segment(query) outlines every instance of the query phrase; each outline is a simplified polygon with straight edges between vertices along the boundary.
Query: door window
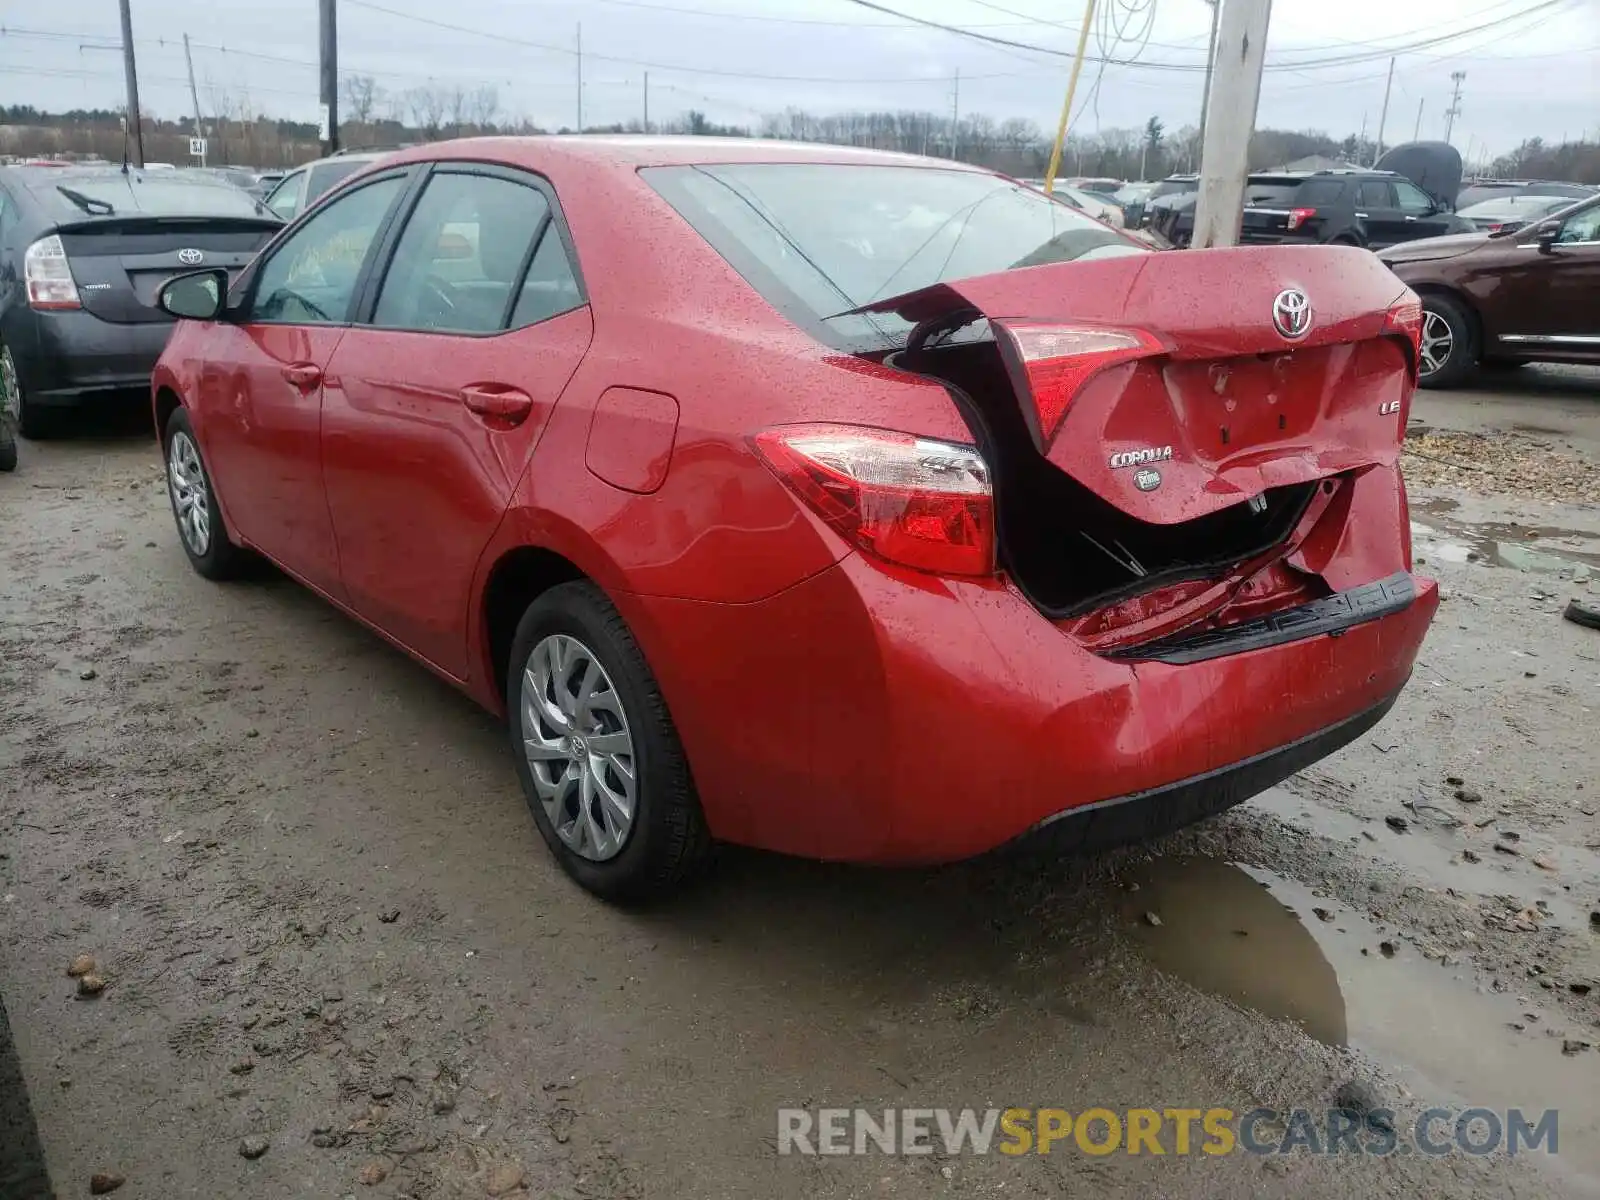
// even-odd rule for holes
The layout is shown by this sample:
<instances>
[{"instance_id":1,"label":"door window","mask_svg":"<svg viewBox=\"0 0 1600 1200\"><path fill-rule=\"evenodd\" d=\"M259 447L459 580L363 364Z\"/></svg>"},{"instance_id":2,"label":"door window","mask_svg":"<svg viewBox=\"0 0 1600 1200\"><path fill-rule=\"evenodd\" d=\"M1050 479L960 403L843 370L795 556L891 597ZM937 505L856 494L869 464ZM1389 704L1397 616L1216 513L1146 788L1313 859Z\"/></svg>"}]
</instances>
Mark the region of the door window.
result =
<instances>
[{"instance_id":1,"label":"door window","mask_svg":"<svg viewBox=\"0 0 1600 1200\"><path fill-rule=\"evenodd\" d=\"M1411 183L1397 180L1393 182L1398 201L1398 208L1405 214L1418 216L1431 214L1435 208L1434 203L1425 192Z\"/></svg>"},{"instance_id":2,"label":"door window","mask_svg":"<svg viewBox=\"0 0 1600 1200\"><path fill-rule=\"evenodd\" d=\"M583 298L564 245L553 221L546 228L522 285L511 319L511 328L522 328L557 316L581 305Z\"/></svg>"},{"instance_id":3,"label":"door window","mask_svg":"<svg viewBox=\"0 0 1600 1200\"><path fill-rule=\"evenodd\" d=\"M405 177L395 176L368 184L331 201L277 247L261 268L249 317L252 322L295 324L335 324L347 321L364 262L387 213L406 183Z\"/></svg>"},{"instance_id":4,"label":"door window","mask_svg":"<svg viewBox=\"0 0 1600 1200\"><path fill-rule=\"evenodd\" d=\"M1567 217L1557 238L1558 243L1564 244L1600 242L1600 203Z\"/></svg>"},{"instance_id":5,"label":"door window","mask_svg":"<svg viewBox=\"0 0 1600 1200\"><path fill-rule=\"evenodd\" d=\"M1380 180L1366 180L1359 184L1357 196L1357 205L1364 209L1386 209L1394 207L1394 202L1390 194L1388 182Z\"/></svg>"},{"instance_id":6,"label":"door window","mask_svg":"<svg viewBox=\"0 0 1600 1200\"><path fill-rule=\"evenodd\" d=\"M265 204L273 213L286 221L292 220L298 211L300 190L305 180L305 172L296 172L285 177L267 198Z\"/></svg>"},{"instance_id":7,"label":"door window","mask_svg":"<svg viewBox=\"0 0 1600 1200\"><path fill-rule=\"evenodd\" d=\"M380 292L372 320L379 327L487 334L503 329L518 278L536 238L549 223L549 203L537 188L490 175L445 172L434 175L429 181L398 242Z\"/></svg>"}]
</instances>

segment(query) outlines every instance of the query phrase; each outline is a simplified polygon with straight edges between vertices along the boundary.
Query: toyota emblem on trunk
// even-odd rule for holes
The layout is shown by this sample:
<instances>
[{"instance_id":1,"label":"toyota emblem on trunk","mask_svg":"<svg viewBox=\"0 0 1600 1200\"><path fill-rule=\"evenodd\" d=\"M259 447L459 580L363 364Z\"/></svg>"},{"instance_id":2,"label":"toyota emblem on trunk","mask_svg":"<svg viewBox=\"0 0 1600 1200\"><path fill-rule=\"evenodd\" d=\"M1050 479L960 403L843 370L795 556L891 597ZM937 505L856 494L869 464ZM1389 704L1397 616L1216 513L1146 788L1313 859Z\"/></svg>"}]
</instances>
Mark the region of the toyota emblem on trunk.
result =
<instances>
[{"instance_id":1,"label":"toyota emblem on trunk","mask_svg":"<svg viewBox=\"0 0 1600 1200\"><path fill-rule=\"evenodd\" d=\"M204 260L204 255L199 249L185 248L177 251L177 257L180 263L191 266L200 265Z\"/></svg>"},{"instance_id":2,"label":"toyota emblem on trunk","mask_svg":"<svg viewBox=\"0 0 1600 1200\"><path fill-rule=\"evenodd\" d=\"M1311 307L1309 299L1303 291L1293 288L1281 291L1273 300L1272 313L1274 324L1279 333L1287 339L1294 340L1304 337L1311 327Z\"/></svg>"}]
</instances>

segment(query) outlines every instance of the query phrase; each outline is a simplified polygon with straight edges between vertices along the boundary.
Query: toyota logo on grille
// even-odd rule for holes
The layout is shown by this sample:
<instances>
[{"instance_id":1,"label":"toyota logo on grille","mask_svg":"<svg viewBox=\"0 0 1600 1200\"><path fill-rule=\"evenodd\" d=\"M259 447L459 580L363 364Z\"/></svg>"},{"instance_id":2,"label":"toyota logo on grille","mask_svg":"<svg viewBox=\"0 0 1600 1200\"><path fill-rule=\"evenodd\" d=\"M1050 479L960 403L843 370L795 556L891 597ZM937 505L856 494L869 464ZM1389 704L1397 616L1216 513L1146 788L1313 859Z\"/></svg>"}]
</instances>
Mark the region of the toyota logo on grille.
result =
<instances>
[{"instance_id":1,"label":"toyota logo on grille","mask_svg":"<svg viewBox=\"0 0 1600 1200\"><path fill-rule=\"evenodd\" d=\"M180 263L191 266L200 265L204 260L204 255L199 249L185 248L177 251L177 257Z\"/></svg>"},{"instance_id":2,"label":"toyota logo on grille","mask_svg":"<svg viewBox=\"0 0 1600 1200\"><path fill-rule=\"evenodd\" d=\"M1274 324L1279 333L1287 339L1296 340L1305 336L1311 327L1312 315L1310 301L1302 290L1291 288L1280 292L1274 299L1272 310Z\"/></svg>"}]
</instances>

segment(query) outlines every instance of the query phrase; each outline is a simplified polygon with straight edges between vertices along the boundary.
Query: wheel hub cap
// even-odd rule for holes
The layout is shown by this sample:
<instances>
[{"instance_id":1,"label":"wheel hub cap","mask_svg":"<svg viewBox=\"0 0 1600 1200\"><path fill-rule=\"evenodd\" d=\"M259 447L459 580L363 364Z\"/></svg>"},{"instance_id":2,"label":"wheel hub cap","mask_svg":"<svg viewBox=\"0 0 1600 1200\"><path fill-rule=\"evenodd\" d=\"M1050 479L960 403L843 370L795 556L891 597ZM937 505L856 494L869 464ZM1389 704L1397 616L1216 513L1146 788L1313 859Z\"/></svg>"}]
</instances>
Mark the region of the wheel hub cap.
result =
<instances>
[{"instance_id":1,"label":"wheel hub cap","mask_svg":"<svg viewBox=\"0 0 1600 1200\"><path fill-rule=\"evenodd\" d=\"M210 532L209 495L196 446L187 433L179 430L172 438L169 447L168 478L171 500L181 535L191 552L199 557L209 549Z\"/></svg>"},{"instance_id":2,"label":"wheel hub cap","mask_svg":"<svg viewBox=\"0 0 1600 1200\"><path fill-rule=\"evenodd\" d=\"M8 348L0 349L0 424L14 424L20 419L21 400L20 385L18 380L14 361Z\"/></svg>"},{"instance_id":3,"label":"wheel hub cap","mask_svg":"<svg viewBox=\"0 0 1600 1200\"><path fill-rule=\"evenodd\" d=\"M524 749L537 797L549 822L563 843L582 858L598 862L614 858L625 846L634 821L637 791L634 746L626 712L610 677L592 650L570 635L552 634L536 643L523 668L520 718Z\"/></svg>"}]
</instances>

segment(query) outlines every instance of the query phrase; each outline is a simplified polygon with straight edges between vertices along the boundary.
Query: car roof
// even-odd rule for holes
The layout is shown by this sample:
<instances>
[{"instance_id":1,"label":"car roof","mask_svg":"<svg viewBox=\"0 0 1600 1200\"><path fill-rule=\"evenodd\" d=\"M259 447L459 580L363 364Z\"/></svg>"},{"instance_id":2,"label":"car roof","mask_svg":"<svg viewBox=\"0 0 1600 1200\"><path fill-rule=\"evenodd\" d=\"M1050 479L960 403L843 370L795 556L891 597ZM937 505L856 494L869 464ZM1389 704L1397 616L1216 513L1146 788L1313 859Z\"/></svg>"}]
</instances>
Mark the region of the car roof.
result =
<instances>
[{"instance_id":1,"label":"car roof","mask_svg":"<svg viewBox=\"0 0 1600 1200\"><path fill-rule=\"evenodd\" d=\"M988 173L986 169L955 161L873 149L753 138L725 137L585 134L466 138L430 144L392 153L395 163L455 157L493 159L532 167L560 160L611 167L631 171L641 167L746 163L760 163L856 165L861 164L894 165Z\"/></svg>"}]
</instances>

